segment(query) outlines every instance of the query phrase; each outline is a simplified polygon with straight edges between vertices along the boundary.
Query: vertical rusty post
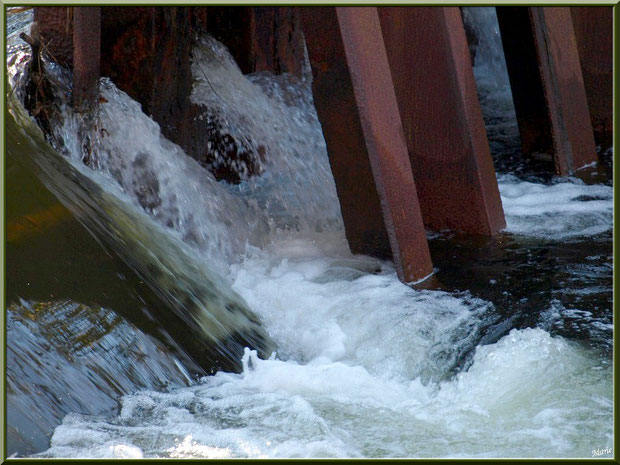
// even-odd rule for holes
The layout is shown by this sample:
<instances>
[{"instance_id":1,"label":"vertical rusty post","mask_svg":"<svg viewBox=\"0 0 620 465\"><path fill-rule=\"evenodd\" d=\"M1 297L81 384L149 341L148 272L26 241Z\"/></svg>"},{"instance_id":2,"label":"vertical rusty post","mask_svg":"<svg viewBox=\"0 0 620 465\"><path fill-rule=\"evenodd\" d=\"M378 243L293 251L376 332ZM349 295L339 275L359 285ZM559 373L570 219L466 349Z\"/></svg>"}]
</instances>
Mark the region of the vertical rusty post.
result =
<instances>
[{"instance_id":1,"label":"vertical rusty post","mask_svg":"<svg viewBox=\"0 0 620 465\"><path fill-rule=\"evenodd\" d=\"M353 253L363 253L383 257L392 256L400 279L406 283L423 279L432 273L432 265L411 168L381 31L377 9L373 7L306 7L302 13L302 22L313 74L313 94L317 111L324 133L350 247Z\"/></svg>"},{"instance_id":2,"label":"vertical rusty post","mask_svg":"<svg viewBox=\"0 0 620 465\"><path fill-rule=\"evenodd\" d=\"M289 73L298 77L302 76L304 60L304 42L301 27L301 22L298 8L287 6L276 7L250 7L249 36L249 43L245 52L250 56L251 69L247 72L266 71L276 74Z\"/></svg>"},{"instance_id":3,"label":"vertical rusty post","mask_svg":"<svg viewBox=\"0 0 620 465\"><path fill-rule=\"evenodd\" d=\"M569 7L497 7L498 18L524 153L541 152L552 153L556 172L561 175L570 174L581 167L597 160L593 134L577 47Z\"/></svg>"},{"instance_id":4,"label":"vertical rusty post","mask_svg":"<svg viewBox=\"0 0 620 465\"><path fill-rule=\"evenodd\" d=\"M436 230L449 229L484 235L493 235L505 227L504 215L478 97L465 31L458 7L379 7L379 12L386 49L424 222L430 228Z\"/></svg>"},{"instance_id":5,"label":"vertical rusty post","mask_svg":"<svg viewBox=\"0 0 620 465\"><path fill-rule=\"evenodd\" d=\"M592 125L596 136L612 134L613 116L613 7L596 6L598 7L570 7L571 14L583 77L590 113Z\"/></svg>"},{"instance_id":6,"label":"vertical rusty post","mask_svg":"<svg viewBox=\"0 0 620 465\"><path fill-rule=\"evenodd\" d=\"M145 113L153 118L160 126L163 135L181 146L190 154L190 142L196 138L192 129L194 124L194 116L189 98L193 82L191 72L190 53L192 41L192 9L188 7L120 7L105 6L102 12L102 73L111 78L115 85L127 93L141 104Z\"/></svg>"},{"instance_id":7,"label":"vertical rusty post","mask_svg":"<svg viewBox=\"0 0 620 465\"><path fill-rule=\"evenodd\" d=\"M99 7L74 7L73 12L73 63L74 67L73 82L73 106L80 111L86 110L94 104L98 97L98 86L100 75L101 24L101 12Z\"/></svg>"}]
</instances>

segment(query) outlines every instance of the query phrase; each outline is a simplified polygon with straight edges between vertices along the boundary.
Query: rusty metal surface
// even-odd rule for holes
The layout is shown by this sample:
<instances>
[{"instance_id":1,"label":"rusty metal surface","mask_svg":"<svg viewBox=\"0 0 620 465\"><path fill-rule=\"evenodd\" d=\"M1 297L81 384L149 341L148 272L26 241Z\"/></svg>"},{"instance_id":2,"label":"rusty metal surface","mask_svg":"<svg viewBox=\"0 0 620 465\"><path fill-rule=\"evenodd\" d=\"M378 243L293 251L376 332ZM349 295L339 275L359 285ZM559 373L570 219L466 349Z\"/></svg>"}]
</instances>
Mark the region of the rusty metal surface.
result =
<instances>
[{"instance_id":1,"label":"rusty metal surface","mask_svg":"<svg viewBox=\"0 0 620 465\"><path fill-rule=\"evenodd\" d=\"M531 7L530 11L539 57L543 82L551 117L554 145L554 159L557 171L561 174L569 174L581 167L597 160L596 150L576 43L569 7Z\"/></svg>"},{"instance_id":2,"label":"rusty metal surface","mask_svg":"<svg viewBox=\"0 0 620 465\"><path fill-rule=\"evenodd\" d=\"M498 17L524 152L541 152L552 153L556 172L561 175L566 175L587 164L597 160L593 134L570 11L567 7L497 7Z\"/></svg>"},{"instance_id":3,"label":"rusty metal surface","mask_svg":"<svg viewBox=\"0 0 620 465\"><path fill-rule=\"evenodd\" d=\"M73 44L74 48L73 65L73 105L79 110L83 110L95 104L98 98L100 72L101 26L101 13L99 7L75 7L73 11Z\"/></svg>"},{"instance_id":4,"label":"rusty metal surface","mask_svg":"<svg viewBox=\"0 0 620 465\"><path fill-rule=\"evenodd\" d=\"M316 108L326 141L332 170L336 183L348 240L352 252L369 254L381 257L392 256L400 279L405 282L417 281L432 273L432 265L393 86L376 8L328 7L308 7L303 9L302 19L313 75L313 91Z\"/></svg>"},{"instance_id":5,"label":"rusty metal surface","mask_svg":"<svg viewBox=\"0 0 620 465\"><path fill-rule=\"evenodd\" d=\"M275 53L274 69L276 74L289 73L301 78L303 74L305 55L304 57L305 43L302 30L300 12L298 7L283 6L276 8Z\"/></svg>"},{"instance_id":6,"label":"rusty metal surface","mask_svg":"<svg viewBox=\"0 0 620 465\"><path fill-rule=\"evenodd\" d=\"M243 72L247 73L257 71L268 71L275 72L276 38L276 8L272 7L258 7L249 9L250 20L248 25L249 29L249 42L246 46L244 53L250 57L251 68Z\"/></svg>"},{"instance_id":7,"label":"rusty metal surface","mask_svg":"<svg viewBox=\"0 0 620 465\"><path fill-rule=\"evenodd\" d=\"M59 63L71 68L73 61L73 7L41 7L39 6L34 9L34 16L33 20L36 25L34 29L39 33L42 41L47 47L49 51Z\"/></svg>"},{"instance_id":8,"label":"rusty metal surface","mask_svg":"<svg viewBox=\"0 0 620 465\"><path fill-rule=\"evenodd\" d=\"M613 107L613 7L570 7L573 25L590 113L592 125L596 135L611 134L613 123L612 111Z\"/></svg>"},{"instance_id":9,"label":"rusty metal surface","mask_svg":"<svg viewBox=\"0 0 620 465\"><path fill-rule=\"evenodd\" d=\"M481 111L466 37L459 7L379 7L379 11L385 44L423 217L425 224L433 230L452 229L474 234L493 235L505 227L504 215Z\"/></svg>"}]
</instances>

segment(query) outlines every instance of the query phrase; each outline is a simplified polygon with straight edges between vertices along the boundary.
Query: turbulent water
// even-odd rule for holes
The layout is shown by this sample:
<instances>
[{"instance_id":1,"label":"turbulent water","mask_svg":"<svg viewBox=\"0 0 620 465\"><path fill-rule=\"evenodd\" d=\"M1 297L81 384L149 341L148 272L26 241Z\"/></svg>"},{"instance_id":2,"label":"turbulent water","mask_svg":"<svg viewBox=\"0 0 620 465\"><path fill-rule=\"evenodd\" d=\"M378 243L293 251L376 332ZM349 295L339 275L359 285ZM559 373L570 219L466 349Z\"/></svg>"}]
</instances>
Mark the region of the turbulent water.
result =
<instances>
[{"instance_id":1,"label":"turbulent water","mask_svg":"<svg viewBox=\"0 0 620 465\"><path fill-rule=\"evenodd\" d=\"M242 322L229 321L225 327L256 321L274 345L272 356L245 349L241 374L223 370L180 388L137 390L121 397L119 412L92 415L77 405L54 430L48 449L35 457L588 457L593 450L613 447L611 270L612 188L609 184L586 184L580 179L523 178L503 171L498 180L507 222L506 232L493 239L466 238L448 233L429 236L440 290L415 290L399 282L392 263L350 254L344 234L333 180L308 81L267 75L243 76L222 45L204 36L195 52L193 102L227 115L226 126L233 134L252 134L252 140L266 146L266 174L232 187L219 181L160 134L159 126L141 112L140 106L106 79L101 82L102 103L98 121L102 136L97 138L95 164L84 166L77 120L65 109L65 122L57 134L64 140L63 155L40 149L54 166L69 166L44 181L68 205L78 191L88 206L81 219L88 225L90 216L103 215L113 243L129 242L130 246L113 248L118 254L130 255L139 274L155 273L151 286L176 289L177 296L191 288L200 290L189 306L203 309L197 315L220 317L215 303L235 301L248 311ZM494 99L506 102L506 87L491 79L494 67L475 64L495 159L503 144L519 145L510 109L487 108ZM44 144L15 100L11 101L17 135L8 144ZM11 85L19 85L19 69L28 51L10 48ZM492 8L468 12L481 30L493 25ZM216 322L204 323L204 337L221 338ZM172 373L178 363L159 362ZM157 196L158 202L144 202L145 194ZM15 302L25 308L37 303ZM89 189L72 186L77 180Z\"/></svg>"}]
</instances>

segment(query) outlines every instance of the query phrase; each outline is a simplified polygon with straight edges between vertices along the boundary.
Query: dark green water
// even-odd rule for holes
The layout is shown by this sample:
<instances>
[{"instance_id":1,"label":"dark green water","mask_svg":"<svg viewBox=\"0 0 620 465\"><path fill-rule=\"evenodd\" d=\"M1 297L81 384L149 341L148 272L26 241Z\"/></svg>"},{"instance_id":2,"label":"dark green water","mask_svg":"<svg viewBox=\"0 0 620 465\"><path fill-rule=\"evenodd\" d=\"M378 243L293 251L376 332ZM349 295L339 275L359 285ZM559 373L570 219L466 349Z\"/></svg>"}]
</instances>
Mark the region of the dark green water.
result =
<instances>
[{"instance_id":1,"label":"dark green water","mask_svg":"<svg viewBox=\"0 0 620 465\"><path fill-rule=\"evenodd\" d=\"M47 448L52 431L67 413L108 414L117 411L119 396L141 389L164 389L186 385L194 375L204 373L184 352L174 340L181 340L187 328L169 312L162 312L165 306L120 258L107 252L55 197L47 190L25 164L17 162L11 149L6 159L6 223L7 370L8 453L30 454Z\"/></svg>"}]
</instances>

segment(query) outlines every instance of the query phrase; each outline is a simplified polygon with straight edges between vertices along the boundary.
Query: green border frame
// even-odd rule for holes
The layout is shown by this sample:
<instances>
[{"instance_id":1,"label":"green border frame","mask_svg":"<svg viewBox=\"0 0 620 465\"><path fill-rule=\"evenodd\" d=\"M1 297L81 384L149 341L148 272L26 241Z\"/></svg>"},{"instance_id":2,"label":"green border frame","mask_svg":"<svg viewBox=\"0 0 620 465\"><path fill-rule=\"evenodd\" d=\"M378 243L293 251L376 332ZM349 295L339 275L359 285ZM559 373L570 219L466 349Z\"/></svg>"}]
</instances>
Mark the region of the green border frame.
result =
<instances>
[{"instance_id":1,"label":"green border frame","mask_svg":"<svg viewBox=\"0 0 620 465\"><path fill-rule=\"evenodd\" d=\"M254 5L277 6L309 6L328 5L351 6L489 6L504 5L529 6L612 6L614 42L613 53L613 115L613 127L612 148L616 148L616 137L620 128L620 123L617 117L618 105L617 96L620 89L617 71L620 55L617 32L620 21L620 9L616 0L596 1L588 3L581 0L548 0L534 3L530 0L486 0L450 2L415 0L391 0L384 3L373 0L356 0L344 1L316 0L293 2L289 0L275 1L252 0L248 1L218 1L190 0L158 3L151 0L107 0L98 2L90 0L83 1L73 0L58 2L0 0L0 24L3 32L1 42L5 64L7 59L6 40L6 8L12 6L82 6L86 4L101 6L122 6L145 5L168 6L215 6L219 5L234 6ZM0 210L3 219L0 237L2 244L2 283L0 297L3 304L3 312L0 328L0 343L2 347L0 362L2 370L2 400L0 404L0 414L2 418L2 433L0 437L0 463L92 463L111 462L115 463L158 462L173 464L204 462L205 459L45 459L21 458L7 458L6 375L6 280L6 244L5 240L6 228L6 195L5 186L6 164L6 96L7 88L6 66L1 76L3 92L0 100L3 106L0 148L2 155L2 163L0 167L0 188L2 195ZM348 461L370 461L379 460L394 463L425 462L439 463L476 462L541 463L581 463L585 461L595 461L599 463L620 463L616 455L619 439L615 434L617 422L617 411L615 407L616 393L614 388L613 398L614 408L614 434L612 458L542 459L430 459L424 458L372 459L216 459L220 463L240 463L248 461L263 462L285 462L324 463L339 460ZM613 239L613 297L617 294L617 275L615 266L616 252L618 247L617 226L615 216L617 196L615 187L619 179L617 159L614 153L613 162L614 208ZM613 323L614 327L613 344L613 385L616 386L618 351L616 340L616 314L617 304L614 297L613 306Z\"/></svg>"}]
</instances>

